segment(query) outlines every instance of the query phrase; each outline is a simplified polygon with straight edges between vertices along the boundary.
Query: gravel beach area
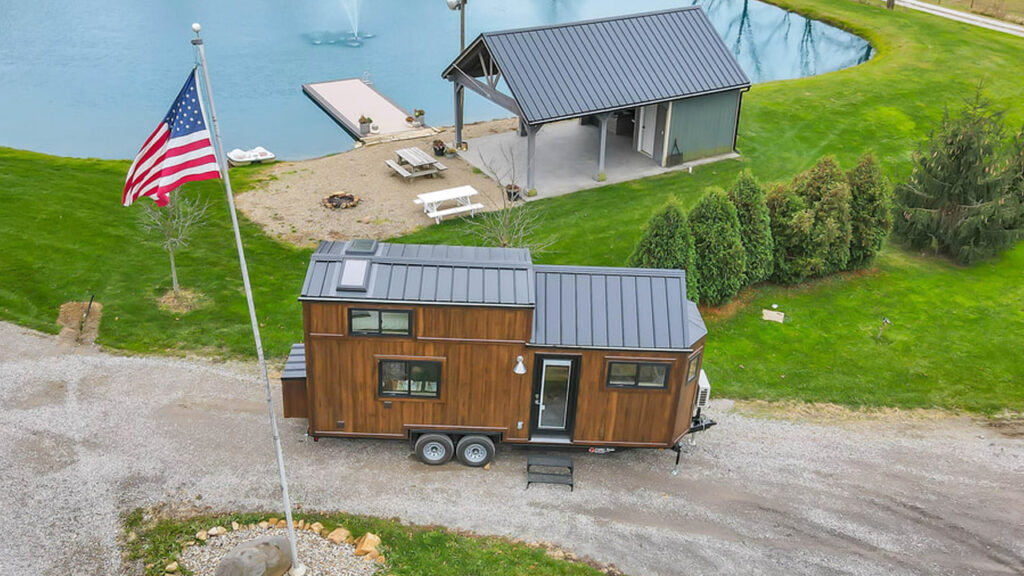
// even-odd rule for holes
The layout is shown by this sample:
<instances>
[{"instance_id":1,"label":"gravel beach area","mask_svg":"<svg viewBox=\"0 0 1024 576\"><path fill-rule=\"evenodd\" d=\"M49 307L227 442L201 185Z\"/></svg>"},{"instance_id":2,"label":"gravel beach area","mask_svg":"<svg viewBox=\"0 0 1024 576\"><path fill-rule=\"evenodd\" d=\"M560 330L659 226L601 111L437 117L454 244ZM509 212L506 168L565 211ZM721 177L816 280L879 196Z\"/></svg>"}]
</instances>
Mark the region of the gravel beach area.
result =
<instances>
[{"instance_id":1,"label":"gravel beach area","mask_svg":"<svg viewBox=\"0 0 1024 576\"><path fill-rule=\"evenodd\" d=\"M282 433L293 499L306 510L343 510L536 541L549 541L637 576L690 574L1024 574L1024 441L967 418L887 418L826 423L746 416L719 398L709 412L720 423L683 455L679 476L670 475L674 455L669 451L636 450L597 455L575 452L577 489L542 485L525 490L526 450L500 447L492 470L470 469L454 463L431 468L414 461L405 442L360 440L304 441L305 420L282 420ZM73 348L53 337L0 322L0 505L7 528L0 549L0 575L135 574L133 567L122 568L118 546L119 514L134 507L170 503L210 505L213 512L279 511L279 488L262 391L253 363L217 363L205 360L121 356L86 347Z\"/></svg>"},{"instance_id":2,"label":"gravel beach area","mask_svg":"<svg viewBox=\"0 0 1024 576\"><path fill-rule=\"evenodd\" d=\"M431 154L433 139L440 139L449 144L454 141L454 130L450 126L434 136L372 145L321 158L297 162L280 162L269 168L263 183L237 197L237 207L249 218L260 225L266 233L283 241L302 246L314 245L321 240L346 240L354 238L387 238L408 233L434 223L414 201L418 194L466 185L473 186L480 194L473 199L489 210L501 207L501 192L494 181L474 170L472 166L460 158L439 158L447 168L440 177L421 177L405 181L386 166L385 161L397 159L396 150L413 146ZM504 119L467 125L464 129L464 138L516 130L517 119ZM362 202L355 208L330 210L320 204L323 197L337 192L346 192L362 198Z\"/></svg>"}]
</instances>

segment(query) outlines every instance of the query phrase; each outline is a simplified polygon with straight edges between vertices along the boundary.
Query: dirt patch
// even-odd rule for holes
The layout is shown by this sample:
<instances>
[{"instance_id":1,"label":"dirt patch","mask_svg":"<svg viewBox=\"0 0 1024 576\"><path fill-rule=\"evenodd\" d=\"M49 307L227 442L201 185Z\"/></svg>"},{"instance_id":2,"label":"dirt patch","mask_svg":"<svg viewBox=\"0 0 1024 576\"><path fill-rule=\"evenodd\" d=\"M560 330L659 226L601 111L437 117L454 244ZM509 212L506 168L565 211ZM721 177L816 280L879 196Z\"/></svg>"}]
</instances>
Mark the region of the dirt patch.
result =
<instances>
[{"instance_id":1,"label":"dirt patch","mask_svg":"<svg viewBox=\"0 0 1024 576\"><path fill-rule=\"evenodd\" d=\"M30 410L43 407L57 405L62 403L66 400L67 394L67 386L65 382L57 380L45 381L28 387L24 390L26 393L23 397L12 400L9 405L15 409L24 410Z\"/></svg>"},{"instance_id":2,"label":"dirt patch","mask_svg":"<svg viewBox=\"0 0 1024 576\"><path fill-rule=\"evenodd\" d=\"M188 289L180 289L176 294L173 290L169 290L158 299L158 304L161 310L167 311L177 314L184 314L205 306L208 302L208 298L202 293Z\"/></svg>"},{"instance_id":3,"label":"dirt patch","mask_svg":"<svg viewBox=\"0 0 1024 576\"><path fill-rule=\"evenodd\" d=\"M1004 436L1011 438L1024 438L1024 414L1010 414L1006 415L984 420L984 424Z\"/></svg>"},{"instance_id":4,"label":"dirt patch","mask_svg":"<svg viewBox=\"0 0 1024 576\"><path fill-rule=\"evenodd\" d=\"M724 305L718 307L700 306L701 315L706 319L723 320L733 317L750 303L756 292L751 288L744 288L732 299Z\"/></svg>"},{"instance_id":5,"label":"dirt patch","mask_svg":"<svg viewBox=\"0 0 1024 576\"><path fill-rule=\"evenodd\" d=\"M91 344L97 339L103 305L95 301L90 304L89 302L68 302L61 305L57 322L63 327L59 335L60 342L68 344Z\"/></svg>"},{"instance_id":6,"label":"dirt patch","mask_svg":"<svg viewBox=\"0 0 1024 576\"><path fill-rule=\"evenodd\" d=\"M905 409L886 407L852 408L830 403L813 403L794 401L771 402L760 400L736 400L733 410L748 416L797 421L819 424L837 425L847 423L877 422L898 423L920 422L963 418L965 417L949 411L937 409Z\"/></svg>"},{"instance_id":7,"label":"dirt patch","mask_svg":"<svg viewBox=\"0 0 1024 576\"><path fill-rule=\"evenodd\" d=\"M263 180L237 198L238 208L270 235L288 243L308 247L322 240L346 240L354 238L384 239L408 233L434 223L424 213L422 207L414 203L417 194L465 185L473 186L480 194L474 199L490 210L501 206L501 198L494 182L461 158L438 158L447 168L440 177L427 177L405 180L395 174L384 162L397 159L396 149L416 146L430 154L434 138L450 144L454 139L453 129L447 128L440 133L419 139L371 145L327 157L298 162L281 162L262 172ZM517 125L515 118L467 125L464 130L464 138L515 130ZM351 194L361 199L358 206L342 210L325 208L323 198L340 191Z\"/></svg>"}]
</instances>

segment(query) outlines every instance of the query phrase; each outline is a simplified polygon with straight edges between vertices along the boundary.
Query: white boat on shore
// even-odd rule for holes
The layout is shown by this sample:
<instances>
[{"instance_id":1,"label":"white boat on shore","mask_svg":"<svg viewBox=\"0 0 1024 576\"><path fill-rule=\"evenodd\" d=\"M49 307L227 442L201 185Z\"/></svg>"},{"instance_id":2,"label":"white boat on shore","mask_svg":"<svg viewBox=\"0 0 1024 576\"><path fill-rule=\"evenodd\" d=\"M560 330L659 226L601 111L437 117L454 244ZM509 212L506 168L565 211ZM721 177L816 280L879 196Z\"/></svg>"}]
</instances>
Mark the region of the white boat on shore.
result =
<instances>
[{"instance_id":1,"label":"white boat on shore","mask_svg":"<svg viewBox=\"0 0 1024 576\"><path fill-rule=\"evenodd\" d=\"M233 149L227 155L229 162L232 166L242 166L257 163L267 163L272 162L277 158L274 154L262 147L258 146L249 150Z\"/></svg>"}]
</instances>

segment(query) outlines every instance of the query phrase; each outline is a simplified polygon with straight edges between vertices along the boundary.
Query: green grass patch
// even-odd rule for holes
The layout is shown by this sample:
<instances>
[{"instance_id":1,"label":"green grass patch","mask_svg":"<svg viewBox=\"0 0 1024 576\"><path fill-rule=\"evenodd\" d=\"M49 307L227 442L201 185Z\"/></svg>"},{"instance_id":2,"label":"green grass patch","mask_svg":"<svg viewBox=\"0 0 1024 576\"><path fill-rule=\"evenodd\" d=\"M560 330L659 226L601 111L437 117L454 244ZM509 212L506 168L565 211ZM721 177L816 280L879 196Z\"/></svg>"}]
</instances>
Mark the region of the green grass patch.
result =
<instances>
[{"instance_id":1,"label":"green grass patch","mask_svg":"<svg viewBox=\"0 0 1024 576\"><path fill-rule=\"evenodd\" d=\"M345 514L299 514L292 515L296 523L301 519L308 523L321 522L329 531L341 525L357 538L369 531L381 537L380 551L387 561L387 569L378 573L398 576L462 576L474 574L493 576L519 576L525 574L549 576L597 576L605 573L585 564L553 558L541 547L497 537L484 537L453 532L439 527L407 526L395 520ZM155 516L151 519L146 511L137 508L124 516L125 554L128 563L142 562L147 576L162 576L166 565L177 560L185 542L193 541L196 532L219 525L230 526L232 521L245 525L258 523L268 518L266 514L240 514L179 518Z\"/></svg>"}]
</instances>

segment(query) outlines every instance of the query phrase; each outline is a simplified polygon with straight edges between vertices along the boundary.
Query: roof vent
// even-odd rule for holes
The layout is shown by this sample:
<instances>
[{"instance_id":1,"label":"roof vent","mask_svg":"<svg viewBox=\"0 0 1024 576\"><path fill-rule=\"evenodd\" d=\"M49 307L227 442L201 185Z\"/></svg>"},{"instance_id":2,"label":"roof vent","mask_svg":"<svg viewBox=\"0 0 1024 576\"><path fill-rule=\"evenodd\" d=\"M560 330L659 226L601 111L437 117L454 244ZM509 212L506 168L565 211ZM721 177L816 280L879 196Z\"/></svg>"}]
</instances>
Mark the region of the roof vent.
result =
<instances>
[{"instance_id":1,"label":"roof vent","mask_svg":"<svg viewBox=\"0 0 1024 576\"><path fill-rule=\"evenodd\" d=\"M373 239L354 239L349 242L345 250L345 254L350 254L371 255L376 253L378 245L378 241Z\"/></svg>"},{"instance_id":2,"label":"roof vent","mask_svg":"<svg viewBox=\"0 0 1024 576\"><path fill-rule=\"evenodd\" d=\"M348 259L343 262L339 281L337 286L338 290L365 292L367 290L370 264L370 260L356 259Z\"/></svg>"}]
</instances>

